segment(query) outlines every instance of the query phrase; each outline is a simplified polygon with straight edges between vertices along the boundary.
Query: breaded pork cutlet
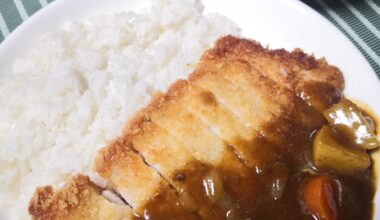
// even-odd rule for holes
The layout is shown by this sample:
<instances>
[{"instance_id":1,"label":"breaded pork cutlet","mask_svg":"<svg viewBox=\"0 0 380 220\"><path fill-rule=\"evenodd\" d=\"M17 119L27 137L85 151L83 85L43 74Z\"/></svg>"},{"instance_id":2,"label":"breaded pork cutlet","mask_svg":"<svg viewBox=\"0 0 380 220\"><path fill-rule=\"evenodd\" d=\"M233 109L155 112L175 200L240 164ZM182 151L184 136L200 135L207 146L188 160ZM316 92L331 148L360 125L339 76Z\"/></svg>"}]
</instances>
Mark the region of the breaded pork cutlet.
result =
<instances>
[{"instance_id":1,"label":"breaded pork cutlet","mask_svg":"<svg viewBox=\"0 0 380 220\"><path fill-rule=\"evenodd\" d=\"M140 154L148 165L152 167L177 191L181 201L185 203L184 207L190 211L195 209L198 215L205 219L215 218L229 212L242 217L250 215L255 208L252 202L258 197L259 191L266 191L255 186L261 181L259 175L274 164L279 163L289 147L302 147L284 140L291 137L293 128L309 130L319 126L318 122L310 123L308 115L321 109L318 102L305 98L308 89L321 83L325 86L330 87L336 98L326 103L332 104L340 98L340 93L343 88L343 80L341 74L337 68L327 65L324 60L316 60L298 50L291 53L281 50L273 51L263 48L256 42L228 36L217 41L215 47L204 54L194 73L190 75L189 80L181 80L172 85L166 94L157 94L148 106L140 111L129 123L123 137L124 142L119 148L130 153ZM155 188L143 186L144 182L137 178L122 178L137 171L133 166L127 166L116 172L123 180L118 182L103 173L114 173L119 159L108 160L104 153L107 148L97 157L102 159L96 166L100 175L111 182L117 190L122 184L130 190L147 188L145 198L154 195ZM218 189L218 195L211 197L207 195L207 179ZM141 207L149 203L162 204L159 200L151 199L150 202L138 203L134 202L136 207ZM126 202L135 201L131 194L125 193ZM157 178L150 183L161 183L162 179ZM132 184L127 186L122 181L128 181ZM297 138L307 140L306 136Z\"/></svg>"},{"instance_id":2,"label":"breaded pork cutlet","mask_svg":"<svg viewBox=\"0 0 380 220\"><path fill-rule=\"evenodd\" d=\"M122 136L100 151L95 161L95 171L109 183L109 187L118 192L141 219L240 219L251 218L263 219L256 213L264 213L272 191L269 186L273 185L273 173L293 173L292 167L286 167L285 158L293 161L295 155L303 149L310 137L312 131L322 126L323 122L319 120L320 112L340 100L343 87L343 77L338 69L327 64L323 59L318 60L299 51L271 50L264 48L256 42L229 36L217 40L215 47L205 52L195 70L187 80L180 80L173 84L165 94L157 94L148 105L137 113L129 122ZM291 195L283 198L282 202L297 202ZM287 213L282 208L281 203L271 204L280 212ZM299 184L295 179L288 179L290 187ZM322 89L320 97L315 89ZM291 216L296 219L300 216ZM290 213L302 213L295 211Z\"/></svg>"},{"instance_id":3,"label":"breaded pork cutlet","mask_svg":"<svg viewBox=\"0 0 380 220\"><path fill-rule=\"evenodd\" d=\"M110 202L101 195L101 189L90 181L87 176L78 175L71 178L61 190L54 191L51 186L41 187L37 189L29 205L29 213L31 214L31 218L37 220L67 220L90 219L108 219L123 220L131 219L133 215L131 209L125 205L120 205Z\"/></svg>"}]
</instances>

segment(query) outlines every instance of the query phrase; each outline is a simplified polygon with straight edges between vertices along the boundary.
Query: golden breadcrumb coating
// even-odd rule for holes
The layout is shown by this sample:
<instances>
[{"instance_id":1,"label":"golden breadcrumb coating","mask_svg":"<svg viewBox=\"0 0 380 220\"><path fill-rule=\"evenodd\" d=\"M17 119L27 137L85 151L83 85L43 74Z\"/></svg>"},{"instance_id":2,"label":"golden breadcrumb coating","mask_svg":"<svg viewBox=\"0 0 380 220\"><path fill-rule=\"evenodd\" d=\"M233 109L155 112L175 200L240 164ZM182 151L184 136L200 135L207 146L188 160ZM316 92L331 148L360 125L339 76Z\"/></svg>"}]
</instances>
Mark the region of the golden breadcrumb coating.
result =
<instances>
[{"instance_id":1,"label":"golden breadcrumb coating","mask_svg":"<svg viewBox=\"0 0 380 220\"><path fill-rule=\"evenodd\" d=\"M103 219L126 219L124 220L131 219L133 215L131 209L126 205L122 206L111 202L104 198L100 193L100 188L93 184L87 176L78 175L70 178L63 188L55 192L51 186L38 187L29 205L29 212L32 219L41 220L52 220Z\"/></svg>"}]
</instances>

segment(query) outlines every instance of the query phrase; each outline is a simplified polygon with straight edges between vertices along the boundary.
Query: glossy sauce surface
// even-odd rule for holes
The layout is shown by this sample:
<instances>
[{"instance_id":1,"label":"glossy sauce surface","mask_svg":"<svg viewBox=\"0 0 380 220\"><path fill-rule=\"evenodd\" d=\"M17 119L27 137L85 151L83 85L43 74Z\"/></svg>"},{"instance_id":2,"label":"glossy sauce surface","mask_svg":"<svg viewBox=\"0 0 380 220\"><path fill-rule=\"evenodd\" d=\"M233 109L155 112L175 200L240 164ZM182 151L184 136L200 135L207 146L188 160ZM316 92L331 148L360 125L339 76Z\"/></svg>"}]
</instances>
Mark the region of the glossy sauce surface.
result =
<instances>
[{"instance_id":1,"label":"glossy sauce surface","mask_svg":"<svg viewBox=\"0 0 380 220\"><path fill-rule=\"evenodd\" d=\"M149 201L145 208L145 212L150 219L287 219L291 220L298 219L314 219L312 215L305 209L300 190L309 177L322 174L331 176L340 183L342 192L341 201L338 201L338 209L339 219L356 220L361 219L365 220L371 218L372 210L372 202L375 190L372 166L364 172L352 174L342 174L331 172L318 171L310 161L310 151L312 140L318 130L328 123L323 119L322 111L343 99L342 94L333 87L326 84L317 83L304 86L299 92L295 100L295 107L290 111L263 126L261 132L264 136L255 138L249 141L236 139L235 143L241 143L247 147L260 145L262 150L258 151L256 147L251 147L253 154L257 155L259 163L253 167L248 166L240 171L228 170L228 160L223 167L215 167L195 161L182 170L178 170L173 177L175 181L179 182L187 194L196 205L196 209L192 210L195 215L178 217L182 214L177 210L191 210L194 204L178 203L174 204L164 196L165 192L161 192ZM183 197L179 191L178 197ZM175 210L171 207L180 207ZM135 218L144 219L144 216Z\"/></svg>"}]
</instances>

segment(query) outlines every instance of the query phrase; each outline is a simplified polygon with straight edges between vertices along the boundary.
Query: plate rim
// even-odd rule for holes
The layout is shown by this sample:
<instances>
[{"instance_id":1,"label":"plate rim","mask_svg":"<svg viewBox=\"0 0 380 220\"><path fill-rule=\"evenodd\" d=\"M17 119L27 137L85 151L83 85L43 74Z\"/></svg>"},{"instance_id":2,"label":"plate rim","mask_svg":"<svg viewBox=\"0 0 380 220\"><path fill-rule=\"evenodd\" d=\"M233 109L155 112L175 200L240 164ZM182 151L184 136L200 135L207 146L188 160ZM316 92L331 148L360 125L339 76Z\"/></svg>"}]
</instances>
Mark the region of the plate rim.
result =
<instances>
[{"instance_id":1,"label":"plate rim","mask_svg":"<svg viewBox=\"0 0 380 220\"><path fill-rule=\"evenodd\" d=\"M0 44L0 57L5 57L6 51L12 49L13 44L17 43L18 40L23 33L23 32L27 31L28 27L41 17L46 16L54 9L66 4L71 4L76 0L55 0L39 10L23 22L6 37ZM373 69L362 53L360 51L347 36L332 23L326 18L320 14L315 10L303 2L296 0L291 1L283 0L280 2L284 2L292 7L297 7L301 8L309 13L309 15L314 17L320 20L323 24L325 26L332 30L348 43L346 44L350 46L350 50L355 51L355 54L358 54L361 60L362 65L364 65L367 70L372 73L371 75L377 79L378 85L380 88L380 81L377 76ZM377 206L374 197L373 218L380 216L380 210ZM379 192L375 193L376 198L380 197ZM380 182L378 182L376 186L380 187ZM3 62L2 63L0 58L0 67L1 67ZM145 2L149 0L145 0L140 2ZM0 74L2 74L1 68L0 69ZM15 60L13 59L6 59L9 60ZM380 109L375 109L379 111Z\"/></svg>"}]
</instances>

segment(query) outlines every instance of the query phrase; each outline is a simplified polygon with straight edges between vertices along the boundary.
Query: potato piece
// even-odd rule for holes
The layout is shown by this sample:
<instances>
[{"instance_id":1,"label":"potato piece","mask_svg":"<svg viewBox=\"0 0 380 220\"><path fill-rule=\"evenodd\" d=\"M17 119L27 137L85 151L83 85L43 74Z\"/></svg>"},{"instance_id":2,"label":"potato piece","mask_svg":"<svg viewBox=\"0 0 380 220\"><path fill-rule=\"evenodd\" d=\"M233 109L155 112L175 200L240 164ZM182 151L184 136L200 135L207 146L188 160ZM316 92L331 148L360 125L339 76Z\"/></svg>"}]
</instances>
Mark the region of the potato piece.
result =
<instances>
[{"instance_id":1,"label":"potato piece","mask_svg":"<svg viewBox=\"0 0 380 220\"><path fill-rule=\"evenodd\" d=\"M314 165L319 169L326 170L331 170L345 173L349 172L362 171L366 170L370 165L370 160L369 156L364 149L348 147L349 146L343 146L334 139L331 128L325 125L318 133L314 140L312 149L313 153L312 157Z\"/></svg>"},{"instance_id":2,"label":"potato piece","mask_svg":"<svg viewBox=\"0 0 380 220\"><path fill-rule=\"evenodd\" d=\"M324 112L324 115L330 125L336 130L340 133L345 136L354 144L364 149L373 149L379 146L380 144L373 130L363 115L360 109L353 103L347 99L345 99L340 102L332 107L328 109Z\"/></svg>"}]
</instances>

